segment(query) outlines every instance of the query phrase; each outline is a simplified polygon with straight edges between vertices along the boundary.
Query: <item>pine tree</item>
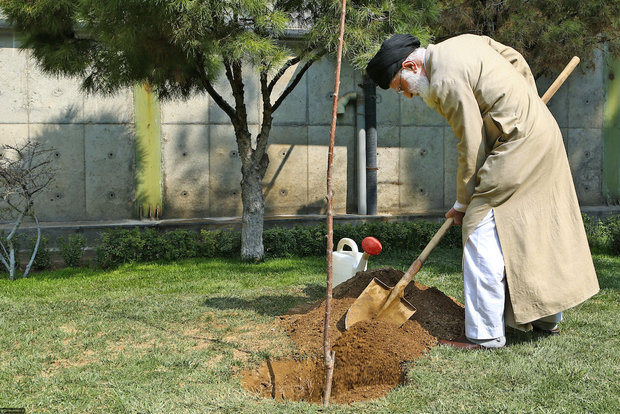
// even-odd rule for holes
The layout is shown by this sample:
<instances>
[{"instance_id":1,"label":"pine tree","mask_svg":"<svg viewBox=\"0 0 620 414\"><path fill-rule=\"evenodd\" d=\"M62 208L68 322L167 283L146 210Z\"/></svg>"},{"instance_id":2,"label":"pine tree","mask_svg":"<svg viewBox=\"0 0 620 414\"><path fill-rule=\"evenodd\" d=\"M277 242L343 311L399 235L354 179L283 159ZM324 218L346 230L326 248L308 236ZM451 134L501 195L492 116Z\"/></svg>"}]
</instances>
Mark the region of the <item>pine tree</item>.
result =
<instances>
[{"instance_id":1,"label":"pine tree","mask_svg":"<svg viewBox=\"0 0 620 414\"><path fill-rule=\"evenodd\" d=\"M514 48L521 52L530 65L535 76L557 74L575 54L586 62L591 64L594 51L597 47L616 56L620 54L620 0L442 0L442 17L433 28L433 34L439 39L463 33L472 33L486 35Z\"/></svg>"},{"instance_id":2,"label":"pine tree","mask_svg":"<svg viewBox=\"0 0 620 414\"><path fill-rule=\"evenodd\" d=\"M22 48L28 48L42 69L47 73L80 77L84 91L91 93L111 94L120 89L142 83L151 84L161 100L183 97L206 92L227 115L233 125L242 165L241 189L243 209L242 259L259 261L264 255L262 239L264 204L262 181L269 162L266 150L274 112L279 108L312 64L324 55L335 51L341 2L332 0L90 0L1 0L0 6L10 22L23 34ZM384 39L394 32L408 32L418 36L426 43L430 38L428 24L439 16L439 8L434 0L359 0L348 3L345 56L358 68L362 68ZM243 76L258 77L262 104L262 120L254 145L248 124ZM217 90L215 80L224 75L234 102L227 102L223 90ZM280 94L274 93L276 84L297 65L296 73ZM300 28L302 35L293 42L282 41L290 27Z\"/></svg>"}]
</instances>

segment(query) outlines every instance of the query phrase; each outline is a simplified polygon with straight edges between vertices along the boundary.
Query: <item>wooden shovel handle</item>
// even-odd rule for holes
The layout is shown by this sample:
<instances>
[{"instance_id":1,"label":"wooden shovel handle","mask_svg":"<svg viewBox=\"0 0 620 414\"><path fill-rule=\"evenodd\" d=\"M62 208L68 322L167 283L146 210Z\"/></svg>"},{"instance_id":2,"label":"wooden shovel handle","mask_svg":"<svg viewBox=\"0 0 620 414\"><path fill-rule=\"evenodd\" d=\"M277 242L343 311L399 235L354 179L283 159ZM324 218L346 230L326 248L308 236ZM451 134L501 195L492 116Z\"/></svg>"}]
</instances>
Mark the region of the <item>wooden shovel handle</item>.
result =
<instances>
[{"instance_id":1,"label":"wooden shovel handle","mask_svg":"<svg viewBox=\"0 0 620 414\"><path fill-rule=\"evenodd\" d=\"M415 261L411 265L398 283L394 286L382 308L376 315L380 315L384 309L388 307L395 299L403 296L404 289L418 272L435 247L436 247L453 224L453 218L448 218L432 238L425 248Z\"/></svg>"},{"instance_id":2,"label":"wooden shovel handle","mask_svg":"<svg viewBox=\"0 0 620 414\"><path fill-rule=\"evenodd\" d=\"M580 61L579 57L574 56L552 84L541 98L544 103L547 103L572 72L579 63Z\"/></svg>"},{"instance_id":3,"label":"wooden shovel handle","mask_svg":"<svg viewBox=\"0 0 620 414\"><path fill-rule=\"evenodd\" d=\"M448 218L432 238L418 257L412 264L395 287L394 286L394 291L401 289L402 284L402 291L406 285L410 282L420 269L436 246L438 245L441 240L453 224L453 218Z\"/></svg>"}]
</instances>

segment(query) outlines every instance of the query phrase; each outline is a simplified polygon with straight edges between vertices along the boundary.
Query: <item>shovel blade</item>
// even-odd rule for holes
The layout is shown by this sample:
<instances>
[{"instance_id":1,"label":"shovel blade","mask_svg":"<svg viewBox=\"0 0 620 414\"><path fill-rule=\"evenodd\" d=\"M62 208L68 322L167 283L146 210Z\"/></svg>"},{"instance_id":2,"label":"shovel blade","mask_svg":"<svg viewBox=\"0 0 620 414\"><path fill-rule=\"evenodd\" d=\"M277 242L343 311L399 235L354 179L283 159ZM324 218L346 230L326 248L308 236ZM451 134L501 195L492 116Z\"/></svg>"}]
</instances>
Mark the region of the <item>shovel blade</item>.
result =
<instances>
[{"instance_id":1,"label":"shovel blade","mask_svg":"<svg viewBox=\"0 0 620 414\"><path fill-rule=\"evenodd\" d=\"M394 300L379 314L390 294L392 289L379 280L374 278L351 306L347 312L345 319L345 329L348 329L356 323L362 321L372 320L372 319L385 321L396 325L400 327L415 313L416 308L404 298Z\"/></svg>"}]
</instances>

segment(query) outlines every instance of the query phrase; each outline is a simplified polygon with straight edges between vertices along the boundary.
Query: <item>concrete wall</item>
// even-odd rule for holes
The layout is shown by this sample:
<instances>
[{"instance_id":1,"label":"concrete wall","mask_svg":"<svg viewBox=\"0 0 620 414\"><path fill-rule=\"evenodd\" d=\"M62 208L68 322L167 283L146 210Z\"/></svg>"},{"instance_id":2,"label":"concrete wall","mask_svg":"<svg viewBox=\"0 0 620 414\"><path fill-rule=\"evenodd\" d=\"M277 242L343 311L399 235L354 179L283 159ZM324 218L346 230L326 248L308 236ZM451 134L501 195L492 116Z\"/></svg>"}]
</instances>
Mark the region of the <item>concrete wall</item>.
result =
<instances>
[{"instance_id":1,"label":"concrete wall","mask_svg":"<svg viewBox=\"0 0 620 414\"><path fill-rule=\"evenodd\" d=\"M51 77L42 74L27 51L18 51L18 40L10 31L0 34L0 143L14 142L27 137L36 137L54 146L58 174L51 188L38 200L37 211L43 221L114 220L136 218L136 157L134 127L133 90L126 90L113 97L87 96L80 92L77 80ZM161 151L163 218L228 217L241 215L240 164L233 129L225 113L207 96L196 96L185 102L161 103ZM446 122L419 99L409 100L390 91L378 90L378 208L380 213L409 214L446 210L455 200L456 140ZM294 91L276 113L268 147L270 163L264 182L267 215L322 213L325 207L327 157L334 71L333 61L325 59L313 65ZM602 188L604 77L600 55L594 70L577 69L552 100L550 107L562 129L579 198L583 206L603 205ZM353 102L338 119L334 165L335 191L334 206L337 214L357 213L355 160L356 142L355 107ZM246 81L246 102L252 131L258 131L261 107L256 78L248 74ZM361 75L346 64L342 69L340 94L352 91L360 92ZM541 94L551 82L543 79L538 83ZM230 102L231 94L223 94ZM226 90L223 82L218 89Z\"/></svg>"}]
</instances>

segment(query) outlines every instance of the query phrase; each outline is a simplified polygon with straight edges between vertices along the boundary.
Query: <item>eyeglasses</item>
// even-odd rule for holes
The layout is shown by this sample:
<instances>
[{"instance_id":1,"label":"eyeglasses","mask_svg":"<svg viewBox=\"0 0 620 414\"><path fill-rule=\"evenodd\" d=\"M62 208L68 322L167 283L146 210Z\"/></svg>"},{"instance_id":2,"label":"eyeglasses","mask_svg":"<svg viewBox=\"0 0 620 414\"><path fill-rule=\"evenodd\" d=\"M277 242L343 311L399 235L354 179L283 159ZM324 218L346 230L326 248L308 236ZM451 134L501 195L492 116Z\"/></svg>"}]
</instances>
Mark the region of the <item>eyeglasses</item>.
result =
<instances>
[{"instance_id":1,"label":"eyeglasses","mask_svg":"<svg viewBox=\"0 0 620 414\"><path fill-rule=\"evenodd\" d=\"M399 76L398 85L398 89L395 91L399 94L402 94L404 91L401 86L402 84L402 70L403 69L399 70Z\"/></svg>"}]
</instances>

